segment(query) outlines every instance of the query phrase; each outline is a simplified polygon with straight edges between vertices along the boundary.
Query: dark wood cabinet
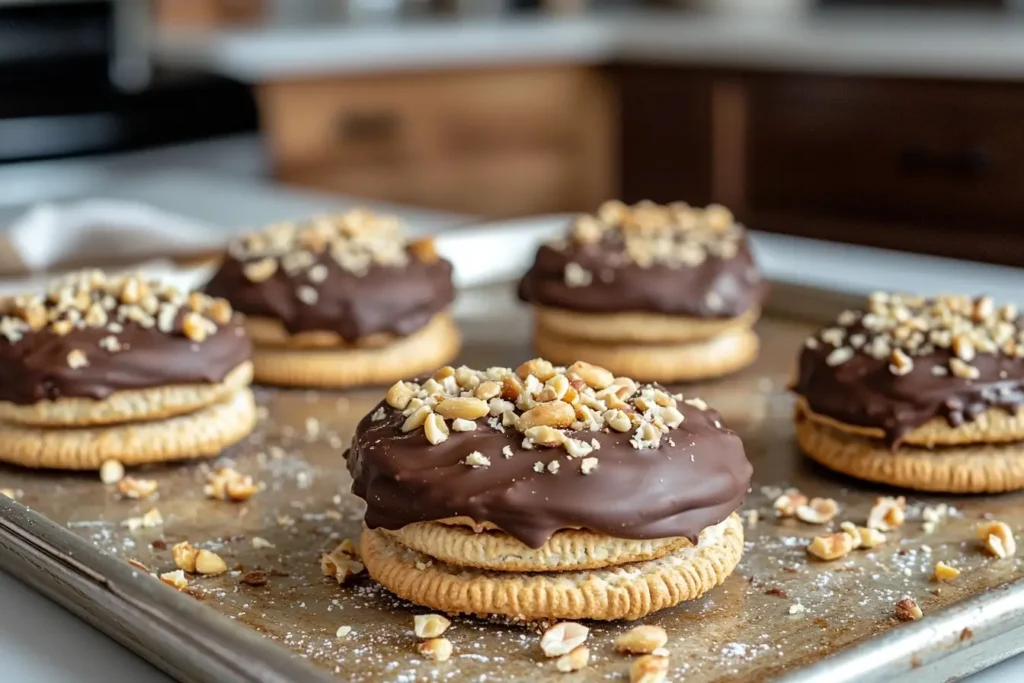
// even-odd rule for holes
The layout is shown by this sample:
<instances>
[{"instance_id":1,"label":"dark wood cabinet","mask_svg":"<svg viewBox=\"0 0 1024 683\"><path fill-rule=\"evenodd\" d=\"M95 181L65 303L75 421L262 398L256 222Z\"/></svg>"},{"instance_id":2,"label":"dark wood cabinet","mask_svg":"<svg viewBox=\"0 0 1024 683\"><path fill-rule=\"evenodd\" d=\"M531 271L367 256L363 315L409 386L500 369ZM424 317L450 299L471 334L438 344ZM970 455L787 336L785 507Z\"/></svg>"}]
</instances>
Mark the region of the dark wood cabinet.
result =
<instances>
[{"instance_id":1,"label":"dark wood cabinet","mask_svg":"<svg viewBox=\"0 0 1024 683\"><path fill-rule=\"evenodd\" d=\"M633 202L645 199L661 202L684 200L694 204L707 204L712 198L711 175L712 152L711 145L711 111L712 79L707 75L670 69L622 66L614 70L618 79L621 180L621 194L624 201Z\"/></svg>"},{"instance_id":2,"label":"dark wood cabinet","mask_svg":"<svg viewBox=\"0 0 1024 683\"><path fill-rule=\"evenodd\" d=\"M620 71L623 115L622 187L626 198L685 199L696 204L711 200L728 204L753 228L856 243L1022 266L1024 257L1024 84L730 72L633 66ZM680 156L678 149L687 147L693 154Z\"/></svg>"}]
</instances>

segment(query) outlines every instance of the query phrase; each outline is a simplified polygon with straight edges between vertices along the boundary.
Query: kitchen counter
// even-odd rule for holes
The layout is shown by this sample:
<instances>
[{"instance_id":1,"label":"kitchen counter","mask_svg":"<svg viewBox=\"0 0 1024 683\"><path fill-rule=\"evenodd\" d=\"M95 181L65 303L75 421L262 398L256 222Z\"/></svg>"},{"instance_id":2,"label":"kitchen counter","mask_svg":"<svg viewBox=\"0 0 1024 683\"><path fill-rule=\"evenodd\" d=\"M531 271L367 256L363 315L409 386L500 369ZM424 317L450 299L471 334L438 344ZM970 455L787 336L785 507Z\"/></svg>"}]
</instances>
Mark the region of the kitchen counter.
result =
<instances>
[{"instance_id":1,"label":"kitchen counter","mask_svg":"<svg viewBox=\"0 0 1024 683\"><path fill-rule=\"evenodd\" d=\"M373 25L330 23L303 25L284 24L204 32L168 32L157 39L153 52L160 63L200 68L251 83L323 75L557 63L597 64L613 60L644 63L772 69L869 75L922 76L981 79L1024 79L1024 22L1019 14L834 9L772 13L711 13L634 11L555 18L540 15L478 20L426 21Z\"/></svg>"}]
</instances>

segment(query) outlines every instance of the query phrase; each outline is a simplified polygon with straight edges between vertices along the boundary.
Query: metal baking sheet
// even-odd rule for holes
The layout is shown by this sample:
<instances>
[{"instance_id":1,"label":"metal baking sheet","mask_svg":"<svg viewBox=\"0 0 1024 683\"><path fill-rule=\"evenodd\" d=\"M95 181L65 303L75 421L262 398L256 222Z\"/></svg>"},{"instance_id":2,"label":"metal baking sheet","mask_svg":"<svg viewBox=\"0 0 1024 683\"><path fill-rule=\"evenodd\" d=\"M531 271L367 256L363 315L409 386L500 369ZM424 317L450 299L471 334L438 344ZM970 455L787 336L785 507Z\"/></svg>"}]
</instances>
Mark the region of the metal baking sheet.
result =
<instances>
[{"instance_id":1,"label":"metal baking sheet","mask_svg":"<svg viewBox=\"0 0 1024 683\"><path fill-rule=\"evenodd\" d=\"M0 487L21 490L18 504L0 497L0 568L10 571L182 681L307 681L529 680L560 675L541 654L536 633L520 628L460 617L447 634L456 649L452 660L438 665L416 655L411 616L423 610L392 597L366 577L344 588L322 577L318 556L345 537L357 537L363 505L350 494L342 454L356 422L377 399L381 390L342 392L259 389L256 396L266 415L253 436L213 461L151 468L133 474L159 480L159 495L145 502L122 500L95 476L0 469ZM770 312L758 327L765 346L757 365L735 376L681 389L716 406L743 438L756 470L753 491L744 509L759 511L762 520L748 530L745 556L735 574L705 598L643 620L664 626L670 635L671 680L825 683L902 680L942 681L974 671L1024 649L1024 593L1017 559L989 559L976 545L973 529L978 520L992 516L1024 529L1022 496L958 497L908 495L908 521L885 545L830 563L810 562L803 546L823 528L775 518L770 504L781 488L796 486L809 495L835 497L843 508L837 519L863 522L875 496L894 492L834 475L800 457L793 443L790 397L785 393L797 348L814 323L778 313L828 316L847 302L828 294L779 286ZM529 357L529 314L514 302L510 283L463 290L456 310L468 341L461 361L473 366L513 365ZM131 558L158 572L174 569L169 546L181 540L219 552L237 570L219 577L193 579L187 592L177 593L128 565ZM623 679L631 660L612 651L612 641L628 624L592 624L590 666L568 680ZM207 472L225 463L254 476L265 488L243 505L207 500L202 493ZM931 534L923 531L921 511L940 502L953 506L954 513ZM922 607L926 618L906 625L895 618L894 604L909 595ZM163 527L130 531L121 523L155 506L162 513ZM955 582L939 585L930 581L934 562L942 559L964 570ZM266 573L267 585L249 586L243 580L252 570ZM274 544L272 548L253 548L256 536ZM336 636L340 626L352 627L347 637Z\"/></svg>"}]
</instances>

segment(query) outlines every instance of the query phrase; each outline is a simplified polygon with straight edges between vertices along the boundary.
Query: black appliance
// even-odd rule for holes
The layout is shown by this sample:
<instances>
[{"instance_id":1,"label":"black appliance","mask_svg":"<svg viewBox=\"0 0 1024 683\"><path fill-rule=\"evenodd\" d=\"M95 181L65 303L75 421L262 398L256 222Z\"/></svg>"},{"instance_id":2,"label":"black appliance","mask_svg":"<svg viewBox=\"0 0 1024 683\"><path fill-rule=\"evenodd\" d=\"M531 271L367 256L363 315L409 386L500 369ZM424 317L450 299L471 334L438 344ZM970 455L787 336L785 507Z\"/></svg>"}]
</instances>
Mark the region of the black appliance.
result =
<instances>
[{"instance_id":1,"label":"black appliance","mask_svg":"<svg viewBox=\"0 0 1024 683\"><path fill-rule=\"evenodd\" d=\"M256 108L248 87L219 77L155 68L149 63L146 40L152 30L147 0L68 1L44 0L0 0L0 163L127 150L249 130L256 128Z\"/></svg>"}]
</instances>

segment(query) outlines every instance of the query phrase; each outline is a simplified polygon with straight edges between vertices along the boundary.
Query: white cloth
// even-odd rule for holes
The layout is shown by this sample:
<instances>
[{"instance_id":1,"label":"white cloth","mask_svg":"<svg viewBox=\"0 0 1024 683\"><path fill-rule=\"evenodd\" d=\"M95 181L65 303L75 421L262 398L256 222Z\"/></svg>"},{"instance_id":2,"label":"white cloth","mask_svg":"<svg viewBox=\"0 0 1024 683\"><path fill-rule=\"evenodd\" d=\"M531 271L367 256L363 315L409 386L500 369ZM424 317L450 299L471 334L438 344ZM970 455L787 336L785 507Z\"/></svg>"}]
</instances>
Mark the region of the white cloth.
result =
<instances>
[{"instance_id":1,"label":"white cloth","mask_svg":"<svg viewBox=\"0 0 1024 683\"><path fill-rule=\"evenodd\" d=\"M40 290L54 275L43 271L55 269L66 263L124 263L114 271L138 270L183 288L194 288L209 275L209 267L180 268L170 260L146 260L158 255L168 258L213 252L224 247L224 231L198 221L167 212L137 202L97 198L70 203L37 205L11 222L4 236L8 247L29 273L0 281L0 294Z\"/></svg>"}]
</instances>

